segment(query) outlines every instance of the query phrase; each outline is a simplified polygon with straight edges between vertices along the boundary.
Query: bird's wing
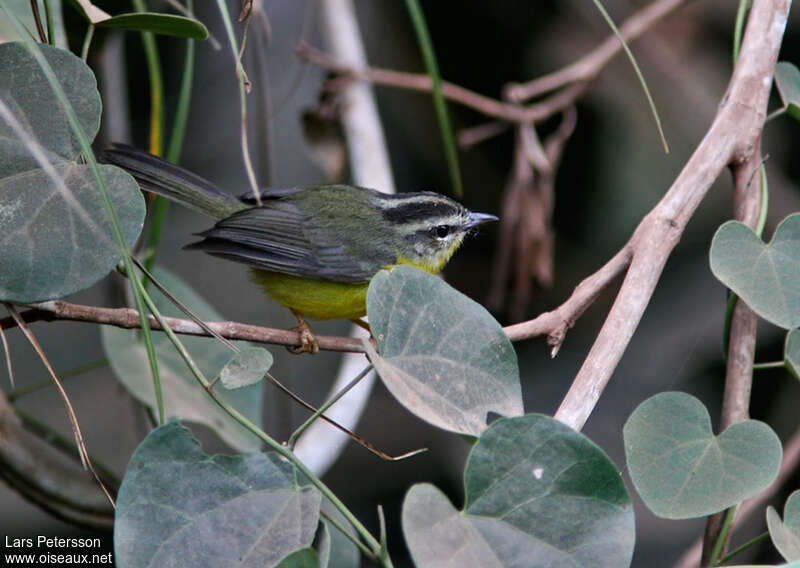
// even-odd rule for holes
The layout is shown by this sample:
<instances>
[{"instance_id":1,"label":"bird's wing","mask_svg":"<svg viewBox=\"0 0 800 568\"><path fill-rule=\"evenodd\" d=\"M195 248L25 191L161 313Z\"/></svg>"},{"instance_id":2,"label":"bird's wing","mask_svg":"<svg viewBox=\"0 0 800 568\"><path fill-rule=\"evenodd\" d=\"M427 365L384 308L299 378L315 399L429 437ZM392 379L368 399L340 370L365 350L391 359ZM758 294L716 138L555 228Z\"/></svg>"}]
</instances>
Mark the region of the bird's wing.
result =
<instances>
[{"instance_id":1,"label":"bird's wing","mask_svg":"<svg viewBox=\"0 0 800 568\"><path fill-rule=\"evenodd\" d=\"M343 282L364 282L369 280L380 267L353 253L351 247L346 241L347 235L323 230L309 230L309 218L301 213L292 201L278 199L273 201L264 202L263 206L244 210L220 221L211 229L200 234L204 239L185 248L202 250L212 255L243 263L260 269L313 279Z\"/></svg>"}]
</instances>

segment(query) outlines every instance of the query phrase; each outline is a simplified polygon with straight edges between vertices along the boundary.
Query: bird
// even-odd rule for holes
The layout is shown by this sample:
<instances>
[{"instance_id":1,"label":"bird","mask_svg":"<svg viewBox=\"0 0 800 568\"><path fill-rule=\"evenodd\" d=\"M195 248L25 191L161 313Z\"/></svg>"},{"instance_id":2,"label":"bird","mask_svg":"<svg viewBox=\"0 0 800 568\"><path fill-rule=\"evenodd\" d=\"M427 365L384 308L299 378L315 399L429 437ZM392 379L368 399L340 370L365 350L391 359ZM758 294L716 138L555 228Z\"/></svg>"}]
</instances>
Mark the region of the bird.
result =
<instances>
[{"instance_id":1,"label":"bird","mask_svg":"<svg viewBox=\"0 0 800 568\"><path fill-rule=\"evenodd\" d=\"M462 243L466 235L480 225L499 220L495 215L472 212L453 199L429 191L388 194L364 187L342 184L259 190L258 197L252 192L236 197L196 174L154 155L127 145L114 144L102 153L102 161L121 167L135 178L142 189L165 197L213 218L216 222L213 227L197 234L201 239L186 245L185 249L203 251L213 256L245 264L252 268L254 281L274 300L291 310L298 322L301 344L292 350L297 353L317 353L318 344L307 320L349 319L369 329L361 319L366 313L366 295L370 280L379 271L403 264L414 266L432 274L439 273Z\"/></svg>"}]
</instances>

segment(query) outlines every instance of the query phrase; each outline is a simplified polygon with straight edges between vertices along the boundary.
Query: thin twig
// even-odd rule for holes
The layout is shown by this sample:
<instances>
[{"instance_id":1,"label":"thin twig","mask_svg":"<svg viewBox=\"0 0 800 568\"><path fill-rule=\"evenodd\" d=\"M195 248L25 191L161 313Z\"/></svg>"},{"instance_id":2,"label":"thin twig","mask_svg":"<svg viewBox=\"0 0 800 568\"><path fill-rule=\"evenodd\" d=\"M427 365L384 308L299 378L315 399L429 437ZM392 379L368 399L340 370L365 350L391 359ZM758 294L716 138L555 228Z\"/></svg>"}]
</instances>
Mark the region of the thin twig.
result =
<instances>
[{"instance_id":1,"label":"thin twig","mask_svg":"<svg viewBox=\"0 0 800 568\"><path fill-rule=\"evenodd\" d=\"M9 381L12 389L16 388L12 362L11 358L10 349L4 327L0 324L0 341L2 341L3 348L5 356L9 377Z\"/></svg>"},{"instance_id":2,"label":"thin twig","mask_svg":"<svg viewBox=\"0 0 800 568\"><path fill-rule=\"evenodd\" d=\"M46 34L42 24L41 17L38 4L38 0L30 0L30 3L33 17L40 40L43 43L48 43L48 38Z\"/></svg>"},{"instance_id":3,"label":"thin twig","mask_svg":"<svg viewBox=\"0 0 800 568\"><path fill-rule=\"evenodd\" d=\"M523 101L560 88L573 83L591 82L600 72L622 49L622 45L613 33L597 47L589 53L573 63L559 70L522 84L511 86L507 92L512 100ZM666 16L690 0L657 0L633 14L618 28L621 36L627 44L635 40Z\"/></svg>"},{"instance_id":4,"label":"thin twig","mask_svg":"<svg viewBox=\"0 0 800 568\"><path fill-rule=\"evenodd\" d=\"M44 364L60 393L67 411L82 464L92 474L111 504L115 507L115 501L109 490L93 466L84 441L74 409L68 396L38 341L12 304L2 302Z\"/></svg>"}]
</instances>

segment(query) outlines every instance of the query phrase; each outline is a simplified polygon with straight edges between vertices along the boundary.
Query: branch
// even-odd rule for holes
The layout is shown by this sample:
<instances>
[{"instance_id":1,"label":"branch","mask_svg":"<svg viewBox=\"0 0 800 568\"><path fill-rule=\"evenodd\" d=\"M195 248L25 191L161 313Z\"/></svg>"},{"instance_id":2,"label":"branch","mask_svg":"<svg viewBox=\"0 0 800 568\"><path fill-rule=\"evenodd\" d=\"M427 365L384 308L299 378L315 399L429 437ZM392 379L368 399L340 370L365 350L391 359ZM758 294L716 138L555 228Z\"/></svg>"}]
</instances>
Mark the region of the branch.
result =
<instances>
[{"instance_id":1,"label":"branch","mask_svg":"<svg viewBox=\"0 0 800 568\"><path fill-rule=\"evenodd\" d=\"M722 410L719 431L722 432L735 423L749 419L749 412L758 317L743 301L737 300L731 321ZM761 204L761 192L759 171L761 167L760 137L755 146L758 150L750 159L732 165L735 185L734 206L736 219L754 229L757 225ZM708 517L705 534L701 566L709 565L716 560L712 556L715 543L720 539L727 510ZM725 537L725 542L719 553L724 555L730 535L730 530Z\"/></svg>"},{"instance_id":2,"label":"branch","mask_svg":"<svg viewBox=\"0 0 800 568\"><path fill-rule=\"evenodd\" d=\"M364 66L349 65L305 43L301 43L297 49L299 57L336 73L375 84L426 92L432 91L432 83L429 75L404 72ZM447 99L471 108L485 115L509 122L529 123L542 120L546 118L538 108L526 107L512 103L505 103L491 98L446 81L442 81L442 92Z\"/></svg>"},{"instance_id":3,"label":"branch","mask_svg":"<svg viewBox=\"0 0 800 568\"><path fill-rule=\"evenodd\" d=\"M563 87L571 83L587 83L595 79L602 69L623 49L617 37L612 34L592 51L573 63L559 70L522 84L509 86L507 93L511 100L520 102ZM657 0L630 16L619 28L620 33L627 43L632 42L670 13L690 0Z\"/></svg>"},{"instance_id":4,"label":"branch","mask_svg":"<svg viewBox=\"0 0 800 568\"><path fill-rule=\"evenodd\" d=\"M88 322L109 325L127 329L137 329L141 327L138 311L128 308L107 308L83 305L56 300L25 306L32 308L20 314L26 322L66 320L67 321ZM301 344L300 334L294 331L270 328L235 322L208 322L208 326L224 338L234 340L244 340L252 342L290 346L297 346ZM316 335L320 348L331 351L364 352L360 339L322 335ZM209 333L192 320L164 317L165 320L176 334L212 337ZM0 325L7 330L17 324L10 318L0 319ZM151 329L162 331L160 324L151 316L147 316Z\"/></svg>"},{"instance_id":5,"label":"branch","mask_svg":"<svg viewBox=\"0 0 800 568\"><path fill-rule=\"evenodd\" d=\"M757 158L757 147L763 127L774 67L784 31L789 5L788 0L754 0L740 56L727 90L712 124L704 138L664 197L640 223L626 247L630 249L630 266L613 306L591 350L554 417L579 431L592 411L624 352L649 302L667 259L689 221L713 182L727 165L743 164Z\"/></svg>"}]
</instances>

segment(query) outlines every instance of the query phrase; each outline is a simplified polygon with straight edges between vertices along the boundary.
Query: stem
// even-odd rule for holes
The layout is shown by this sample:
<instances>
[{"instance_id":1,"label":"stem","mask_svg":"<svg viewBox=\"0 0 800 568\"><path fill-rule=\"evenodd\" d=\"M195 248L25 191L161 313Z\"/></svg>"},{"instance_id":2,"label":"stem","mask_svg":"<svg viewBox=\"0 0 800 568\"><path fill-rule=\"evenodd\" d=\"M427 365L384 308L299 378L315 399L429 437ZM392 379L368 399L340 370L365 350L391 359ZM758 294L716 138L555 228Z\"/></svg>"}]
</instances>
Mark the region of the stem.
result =
<instances>
[{"instance_id":1,"label":"stem","mask_svg":"<svg viewBox=\"0 0 800 568\"><path fill-rule=\"evenodd\" d=\"M715 565L717 562L723 550L730 533L731 526L736 514L736 505L727 510L722 526L714 543L709 561L709 565Z\"/></svg>"},{"instance_id":2,"label":"stem","mask_svg":"<svg viewBox=\"0 0 800 568\"><path fill-rule=\"evenodd\" d=\"M94 25L90 23L87 28L86 34L84 38L81 53L81 59L86 63L88 56L88 54L93 37L95 29Z\"/></svg>"},{"instance_id":3,"label":"stem","mask_svg":"<svg viewBox=\"0 0 800 568\"><path fill-rule=\"evenodd\" d=\"M260 207L261 203L260 191L255 176L249 151L247 128L247 121L246 98L247 91L246 82L246 74L243 68L232 23L224 0L217 0L217 5L225 27L236 63L236 73L239 83L241 118L241 139L242 153L248 180L256 202Z\"/></svg>"},{"instance_id":4,"label":"stem","mask_svg":"<svg viewBox=\"0 0 800 568\"><path fill-rule=\"evenodd\" d=\"M370 364L362 371L349 383L329 400L322 405L299 427L291 434L287 442L287 446L293 450L300 435L326 411L337 402L370 372L372 365Z\"/></svg>"},{"instance_id":5,"label":"stem","mask_svg":"<svg viewBox=\"0 0 800 568\"><path fill-rule=\"evenodd\" d=\"M423 12L417 0L406 0L406 5L410 14L420 48L422 52L425 65L431 80L434 104L442 135L445 153L453 185L454 194L458 197L463 195L462 183L458 159L458 154L447 110L442 88L442 82L428 29Z\"/></svg>"},{"instance_id":6,"label":"stem","mask_svg":"<svg viewBox=\"0 0 800 568\"><path fill-rule=\"evenodd\" d=\"M757 363L753 365L753 370L761 370L779 368L785 368L785 361L775 361L773 362L761 363Z\"/></svg>"},{"instance_id":7,"label":"stem","mask_svg":"<svg viewBox=\"0 0 800 568\"><path fill-rule=\"evenodd\" d=\"M44 4L45 12L45 16L47 28L47 35L50 46L56 47L55 27L54 22L53 13L50 0L43 0Z\"/></svg>"},{"instance_id":8,"label":"stem","mask_svg":"<svg viewBox=\"0 0 800 568\"><path fill-rule=\"evenodd\" d=\"M726 555L717 561L713 566L721 566L725 564L730 560L742 552L764 540L769 538L769 532L765 532L743 544Z\"/></svg>"}]
</instances>

